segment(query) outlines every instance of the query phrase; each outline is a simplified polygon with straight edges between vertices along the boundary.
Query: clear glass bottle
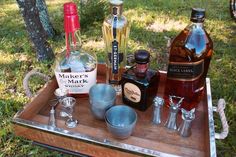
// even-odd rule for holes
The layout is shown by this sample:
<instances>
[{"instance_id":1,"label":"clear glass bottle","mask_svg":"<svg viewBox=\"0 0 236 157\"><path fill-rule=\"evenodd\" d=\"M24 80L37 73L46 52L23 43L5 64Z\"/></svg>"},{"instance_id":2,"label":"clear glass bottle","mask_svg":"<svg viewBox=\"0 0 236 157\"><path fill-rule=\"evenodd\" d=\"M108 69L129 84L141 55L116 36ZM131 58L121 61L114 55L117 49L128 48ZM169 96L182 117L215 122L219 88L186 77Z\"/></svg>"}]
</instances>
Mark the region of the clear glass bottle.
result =
<instances>
[{"instance_id":1,"label":"clear glass bottle","mask_svg":"<svg viewBox=\"0 0 236 157\"><path fill-rule=\"evenodd\" d=\"M65 31L66 49L57 57L55 65L55 74L58 84L60 88L65 89L71 94L76 94L74 95L83 94L88 94L89 90L92 85L96 84L97 66L97 60L96 55L90 52L86 52L81 48L80 29L79 17L77 11L77 7L75 3L70 2L64 4L64 27Z\"/></svg>"},{"instance_id":2,"label":"clear glass bottle","mask_svg":"<svg viewBox=\"0 0 236 157\"><path fill-rule=\"evenodd\" d=\"M126 52L127 44L130 28L129 29L129 24L125 16L122 15L123 7L123 1L119 0L111 0L110 2L111 14L104 20L102 29L103 33L103 38L105 43L106 59L107 70L106 75L106 81L114 87L118 93L121 92L121 76L126 65Z\"/></svg>"},{"instance_id":3,"label":"clear glass bottle","mask_svg":"<svg viewBox=\"0 0 236 157\"><path fill-rule=\"evenodd\" d=\"M190 21L192 22L172 41L169 56L169 61L168 65L167 78L165 90L165 101L169 107L169 96L174 96L183 97L184 100L181 107L187 110L197 107L197 105L202 98L204 91L205 80L208 70L211 58L213 51L213 44L209 34L204 30L203 23L205 19L205 10L198 8L193 8Z\"/></svg>"}]
</instances>

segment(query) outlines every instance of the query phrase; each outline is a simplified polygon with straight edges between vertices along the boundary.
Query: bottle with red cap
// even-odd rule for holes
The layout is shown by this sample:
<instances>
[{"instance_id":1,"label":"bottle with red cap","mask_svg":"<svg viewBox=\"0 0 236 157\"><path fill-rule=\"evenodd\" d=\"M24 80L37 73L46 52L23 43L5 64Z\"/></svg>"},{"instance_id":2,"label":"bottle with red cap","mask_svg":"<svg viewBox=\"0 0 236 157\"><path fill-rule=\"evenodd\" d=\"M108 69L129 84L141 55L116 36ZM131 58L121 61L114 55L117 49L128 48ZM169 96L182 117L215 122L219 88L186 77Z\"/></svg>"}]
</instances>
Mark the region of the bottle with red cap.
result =
<instances>
[{"instance_id":1,"label":"bottle with red cap","mask_svg":"<svg viewBox=\"0 0 236 157\"><path fill-rule=\"evenodd\" d=\"M81 45L80 30L80 26L76 3L70 2L64 4L64 19L65 41L66 49L60 54L56 61L55 68L55 74L58 84L60 88L65 89L71 94L88 94L90 87L96 84L97 66L97 59L95 53L88 52L83 50Z\"/></svg>"}]
</instances>

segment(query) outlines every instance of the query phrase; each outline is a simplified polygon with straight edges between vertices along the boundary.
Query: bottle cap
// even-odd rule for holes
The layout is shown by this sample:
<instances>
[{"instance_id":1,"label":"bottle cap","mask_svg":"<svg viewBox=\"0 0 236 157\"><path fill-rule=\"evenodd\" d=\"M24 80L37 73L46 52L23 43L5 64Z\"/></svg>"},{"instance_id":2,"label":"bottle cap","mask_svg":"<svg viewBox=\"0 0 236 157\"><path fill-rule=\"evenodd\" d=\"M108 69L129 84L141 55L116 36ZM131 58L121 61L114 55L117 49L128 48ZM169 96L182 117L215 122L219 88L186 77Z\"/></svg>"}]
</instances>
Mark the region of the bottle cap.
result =
<instances>
[{"instance_id":1,"label":"bottle cap","mask_svg":"<svg viewBox=\"0 0 236 157\"><path fill-rule=\"evenodd\" d=\"M110 0L110 4L111 12L112 15L121 15L123 10L123 6L122 8L123 4L123 1L119 0Z\"/></svg>"},{"instance_id":2,"label":"bottle cap","mask_svg":"<svg viewBox=\"0 0 236 157\"><path fill-rule=\"evenodd\" d=\"M192 8L191 17L191 19L189 19L193 22L195 22L199 23L204 22L205 18L205 9L199 8Z\"/></svg>"},{"instance_id":3,"label":"bottle cap","mask_svg":"<svg viewBox=\"0 0 236 157\"><path fill-rule=\"evenodd\" d=\"M116 6L121 5L123 4L123 1L121 0L110 0L110 4L113 5L118 5Z\"/></svg>"},{"instance_id":4,"label":"bottle cap","mask_svg":"<svg viewBox=\"0 0 236 157\"><path fill-rule=\"evenodd\" d=\"M80 28L79 17L77 12L77 8L76 4L72 2L69 2L64 4L64 26L65 32L69 33L72 32L73 32L79 29Z\"/></svg>"},{"instance_id":5,"label":"bottle cap","mask_svg":"<svg viewBox=\"0 0 236 157\"><path fill-rule=\"evenodd\" d=\"M137 50L134 55L135 59L135 62L141 64L145 64L149 62L150 54L148 51L144 50Z\"/></svg>"}]
</instances>

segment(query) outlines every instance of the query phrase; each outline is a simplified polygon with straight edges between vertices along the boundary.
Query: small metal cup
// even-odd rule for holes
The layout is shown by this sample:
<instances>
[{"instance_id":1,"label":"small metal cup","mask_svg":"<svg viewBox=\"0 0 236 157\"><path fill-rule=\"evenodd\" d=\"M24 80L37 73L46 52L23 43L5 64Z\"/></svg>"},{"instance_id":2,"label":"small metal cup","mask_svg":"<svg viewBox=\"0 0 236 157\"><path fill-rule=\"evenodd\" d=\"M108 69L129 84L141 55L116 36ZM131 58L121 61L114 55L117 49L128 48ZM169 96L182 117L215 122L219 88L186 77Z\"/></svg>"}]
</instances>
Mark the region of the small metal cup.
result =
<instances>
[{"instance_id":1,"label":"small metal cup","mask_svg":"<svg viewBox=\"0 0 236 157\"><path fill-rule=\"evenodd\" d=\"M191 134L191 124L192 122L195 118L195 108L191 109L193 110L188 111L184 109L181 109L182 113L182 122L178 129L178 132L180 136L185 137L189 137Z\"/></svg>"},{"instance_id":2,"label":"small metal cup","mask_svg":"<svg viewBox=\"0 0 236 157\"><path fill-rule=\"evenodd\" d=\"M103 120L104 118L105 113L110 107L114 105L116 98L116 92L114 88L110 85L106 84L97 84L93 86L92 86L89 91L90 111L91 110L93 116L98 119Z\"/></svg>"},{"instance_id":3,"label":"small metal cup","mask_svg":"<svg viewBox=\"0 0 236 157\"><path fill-rule=\"evenodd\" d=\"M157 125L161 124L162 112L164 103L164 99L160 97L156 96L153 101L154 110L153 113L152 123L156 125Z\"/></svg>"},{"instance_id":4,"label":"small metal cup","mask_svg":"<svg viewBox=\"0 0 236 157\"><path fill-rule=\"evenodd\" d=\"M57 88L54 92L54 96L55 95L57 100L60 102L64 99L62 98L65 98L67 95L67 90L61 88Z\"/></svg>"}]
</instances>

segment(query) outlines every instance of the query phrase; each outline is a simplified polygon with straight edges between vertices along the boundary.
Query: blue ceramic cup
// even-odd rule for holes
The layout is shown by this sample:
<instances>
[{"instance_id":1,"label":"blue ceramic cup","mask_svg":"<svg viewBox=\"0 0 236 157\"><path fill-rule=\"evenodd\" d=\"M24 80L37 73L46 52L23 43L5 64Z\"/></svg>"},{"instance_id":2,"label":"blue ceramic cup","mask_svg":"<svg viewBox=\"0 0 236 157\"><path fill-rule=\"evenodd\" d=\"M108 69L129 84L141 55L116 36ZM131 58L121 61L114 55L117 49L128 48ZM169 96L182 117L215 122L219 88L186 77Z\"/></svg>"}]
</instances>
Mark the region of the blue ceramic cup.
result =
<instances>
[{"instance_id":1,"label":"blue ceramic cup","mask_svg":"<svg viewBox=\"0 0 236 157\"><path fill-rule=\"evenodd\" d=\"M93 86L92 86L89 91L90 111L91 110L93 116L98 119L103 120L107 109L114 105L116 98L116 92L114 88L110 85L106 84L97 84Z\"/></svg>"},{"instance_id":2,"label":"blue ceramic cup","mask_svg":"<svg viewBox=\"0 0 236 157\"><path fill-rule=\"evenodd\" d=\"M109 110L108 109L105 115L105 119L108 129L113 136L120 139L124 139L129 137L132 133L137 121L137 114L134 109L133 109L128 106L122 105L112 106Z\"/></svg>"}]
</instances>

